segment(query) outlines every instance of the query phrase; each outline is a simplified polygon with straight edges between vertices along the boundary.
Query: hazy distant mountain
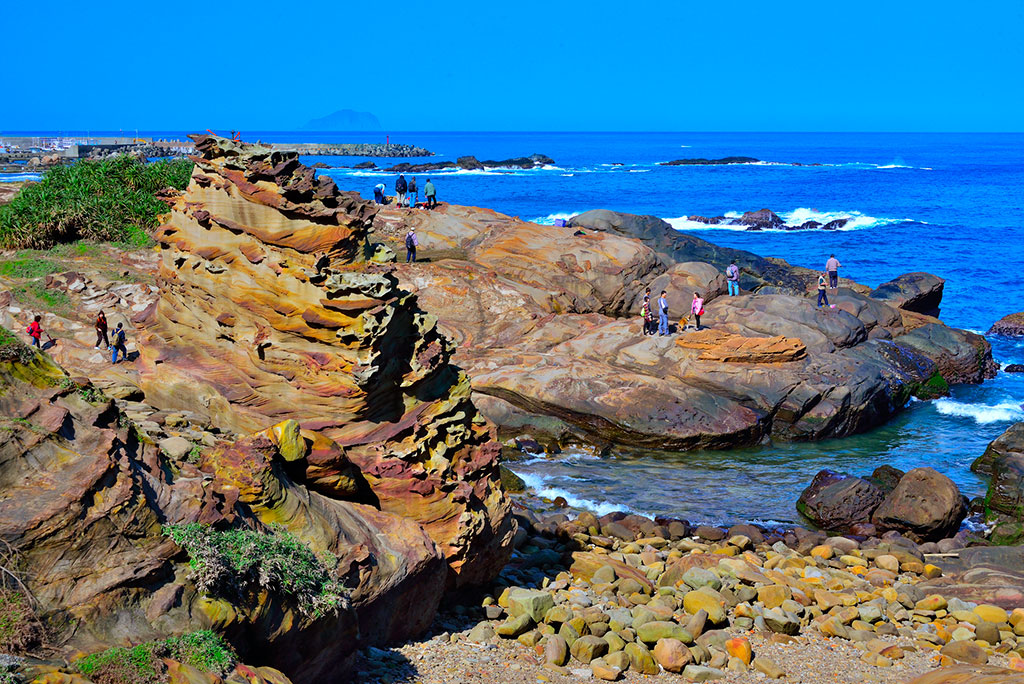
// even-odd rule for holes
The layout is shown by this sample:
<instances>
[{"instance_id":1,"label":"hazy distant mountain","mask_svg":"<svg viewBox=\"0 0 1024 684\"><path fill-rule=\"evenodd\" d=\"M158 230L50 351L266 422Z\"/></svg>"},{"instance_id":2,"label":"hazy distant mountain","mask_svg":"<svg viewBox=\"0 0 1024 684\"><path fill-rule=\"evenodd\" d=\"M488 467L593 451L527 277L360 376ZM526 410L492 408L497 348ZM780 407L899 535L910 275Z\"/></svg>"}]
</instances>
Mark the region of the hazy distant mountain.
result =
<instances>
[{"instance_id":1,"label":"hazy distant mountain","mask_svg":"<svg viewBox=\"0 0 1024 684\"><path fill-rule=\"evenodd\" d=\"M312 119L302 126L300 130L317 131L362 131L381 130L380 122L374 114L366 112L361 112L348 109L342 109L323 117Z\"/></svg>"}]
</instances>

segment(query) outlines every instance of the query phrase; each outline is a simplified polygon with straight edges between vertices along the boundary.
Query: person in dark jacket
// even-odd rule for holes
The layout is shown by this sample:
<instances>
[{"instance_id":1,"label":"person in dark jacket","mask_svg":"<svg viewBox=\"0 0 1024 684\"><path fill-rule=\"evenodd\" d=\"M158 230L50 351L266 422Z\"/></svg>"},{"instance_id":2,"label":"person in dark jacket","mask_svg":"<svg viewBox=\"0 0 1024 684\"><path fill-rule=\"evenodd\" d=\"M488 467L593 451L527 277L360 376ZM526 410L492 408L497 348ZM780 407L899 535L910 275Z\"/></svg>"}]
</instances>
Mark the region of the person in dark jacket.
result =
<instances>
[{"instance_id":1,"label":"person in dark jacket","mask_svg":"<svg viewBox=\"0 0 1024 684\"><path fill-rule=\"evenodd\" d=\"M397 198L397 206L404 206L407 189L407 183L404 177L404 174L400 174L396 182L395 187Z\"/></svg>"},{"instance_id":2,"label":"person in dark jacket","mask_svg":"<svg viewBox=\"0 0 1024 684\"><path fill-rule=\"evenodd\" d=\"M104 312L101 309L98 313L95 324L95 328L97 337L96 342L95 349L101 349L101 342L103 349L110 349L110 343L108 337L108 323Z\"/></svg>"},{"instance_id":3,"label":"person in dark jacket","mask_svg":"<svg viewBox=\"0 0 1024 684\"><path fill-rule=\"evenodd\" d=\"M416 179L415 177L412 177L408 184L408 188L409 206L414 208L418 202L418 191Z\"/></svg>"},{"instance_id":4,"label":"person in dark jacket","mask_svg":"<svg viewBox=\"0 0 1024 684\"><path fill-rule=\"evenodd\" d=\"M113 334L114 341L111 350L112 354L111 359L112 364L117 364L119 352L121 356L121 360L127 360L126 340L126 336L123 324L119 322Z\"/></svg>"}]
</instances>

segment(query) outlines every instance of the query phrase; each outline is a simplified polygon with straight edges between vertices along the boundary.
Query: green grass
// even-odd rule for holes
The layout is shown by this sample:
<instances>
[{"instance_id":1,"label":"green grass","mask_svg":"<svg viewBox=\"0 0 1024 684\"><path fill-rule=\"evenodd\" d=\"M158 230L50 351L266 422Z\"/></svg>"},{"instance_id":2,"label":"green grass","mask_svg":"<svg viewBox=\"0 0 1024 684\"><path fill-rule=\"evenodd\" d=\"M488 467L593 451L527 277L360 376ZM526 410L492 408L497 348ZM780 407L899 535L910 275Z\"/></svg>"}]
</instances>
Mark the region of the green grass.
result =
<instances>
[{"instance_id":1,"label":"green grass","mask_svg":"<svg viewBox=\"0 0 1024 684\"><path fill-rule=\"evenodd\" d=\"M27 363L31 361L34 356L32 349L13 333L5 328L0 327L0 362L14 362Z\"/></svg>"},{"instance_id":2,"label":"green grass","mask_svg":"<svg viewBox=\"0 0 1024 684\"><path fill-rule=\"evenodd\" d=\"M333 568L337 561L332 557L319 557L306 545L283 528L275 527L269 532L236 529L220 530L198 523L165 526L164 532L187 551L190 557L191 578L201 592L219 596L232 601L248 601L262 588L291 601L305 616L315 619L327 614L336 614L348 604L347 591L333 576Z\"/></svg>"},{"instance_id":3,"label":"green grass","mask_svg":"<svg viewBox=\"0 0 1024 684\"><path fill-rule=\"evenodd\" d=\"M189 665L205 672L210 672L222 677L231 671L237 661L234 651L221 637L208 629L164 640L144 643L130 648L117 647L83 657L74 663L79 672L97 684L154 684L167 681L162 658L169 658Z\"/></svg>"},{"instance_id":4,"label":"green grass","mask_svg":"<svg viewBox=\"0 0 1024 684\"><path fill-rule=\"evenodd\" d=\"M11 278L32 279L46 277L44 276L64 270L60 264L46 259L32 256L25 252L19 252L15 257L10 259L0 260L0 276Z\"/></svg>"},{"instance_id":5,"label":"green grass","mask_svg":"<svg viewBox=\"0 0 1024 684\"><path fill-rule=\"evenodd\" d=\"M83 239L116 242L131 246L143 246L149 242L148 231L156 227L157 217L167 211L166 205L155 197L156 192L166 187L185 189L194 164L188 159L163 160L148 165L126 154L103 160L83 160L70 165L54 167L46 171L41 182L24 186L9 203L0 207L0 248L48 248L54 245Z\"/></svg>"},{"instance_id":6,"label":"green grass","mask_svg":"<svg viewBox=\"0 0 1024 684\"><path fill-rule=\"evenodd\" d=\"M43 634L42 629L30 605L27 597L19 591L6 588L0 588L0 653L23 653L37 648L41 643Z\"/></svg>"}]
</instances>

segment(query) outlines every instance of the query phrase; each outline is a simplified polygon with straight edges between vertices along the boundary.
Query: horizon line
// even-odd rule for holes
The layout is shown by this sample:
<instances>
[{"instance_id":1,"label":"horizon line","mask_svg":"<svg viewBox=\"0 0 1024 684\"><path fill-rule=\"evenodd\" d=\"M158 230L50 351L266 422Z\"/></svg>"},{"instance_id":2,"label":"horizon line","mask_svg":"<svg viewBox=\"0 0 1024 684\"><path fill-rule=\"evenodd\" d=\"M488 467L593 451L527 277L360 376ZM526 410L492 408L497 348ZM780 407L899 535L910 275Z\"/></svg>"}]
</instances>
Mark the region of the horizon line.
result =
<instances>
[{"instance_id":1,"label":"horizon line","mask_svg":"<svg viewBox=\"0 0 1024 684\"><path fill-rule=\"evenodd\" d=\"M428 129L362 130L318 130L254 128L251 133L350 134L379 134L383 135L417 133L445 134L508 134L512 133L531 134L809 134L911 134L915 135L938 134L1022 134L1024 130L819 130L632 130L467 130ZM84 133L88 135L99 134L116 134L122 136L145 133L171 133L206 132L211 129L169 128L145 128L140 127L131 129L81 128L35 129L0 129L0 136L43 134L71 135ZM237 129L219 127L215 130L232 131Z\"/></svg>"}]
</instances>

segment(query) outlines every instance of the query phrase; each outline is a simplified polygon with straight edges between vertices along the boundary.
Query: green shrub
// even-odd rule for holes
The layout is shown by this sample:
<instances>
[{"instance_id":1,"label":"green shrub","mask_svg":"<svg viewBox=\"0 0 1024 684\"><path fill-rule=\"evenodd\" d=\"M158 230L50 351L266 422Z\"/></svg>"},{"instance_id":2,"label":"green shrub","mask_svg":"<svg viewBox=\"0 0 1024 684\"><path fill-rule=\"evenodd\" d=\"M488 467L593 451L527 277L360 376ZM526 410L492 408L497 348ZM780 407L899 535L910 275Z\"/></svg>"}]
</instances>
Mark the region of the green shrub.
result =
<instances>
[{"instance_id":1,"label":"green shrub","mask_svg":"<svg viewBox=\"0 0 1024 684\"><path fill-rule=\"evenodd\" d=\"M118 647L85 656L74 663L79 672L98 684L154 684L166 681L163 658L169 658L222 677L229 673L237 661L234 651L221 637L209 630L203 630L181 636L142 644L130 648Z\"/></svg>"},{"instance_id":2,"label":"green shrub","mask_svg":"<svg viewBox=\"0 0 1024 684\"><path fill-rule=\"evenodd\" d=\"M190 557L191 578L201 592L222 597L234 601L247 601L259 590L263 589L292 601L302 614L315 619L326 614L335 614L348 606L347 590L335 579L332 570L337 561L332 557L318 557L312 550L283 528L274 526L269 532L235 529L221 531L198 523L165 526L164 532L187 551Z\"/></svg>"},{"instance_id":3,"label":"green shrub","mask_svg":"<svg viewBox=\"0 0 1024 684\"><path fill-rule=\"evenodd\" d=\"M165 160L147 164L127 154L103 160L81 160L74 164L53 167L45 172L41 182L24 186L9 203L0 207L0 248L47 248L56 244L82 239L123 242L135 246L149 242L147 231L157 226L157 217L167 211L166 205L155 197L156 192L167 187L185 189L194 164L188 159Z\"/></svg>"}]
</instances>

